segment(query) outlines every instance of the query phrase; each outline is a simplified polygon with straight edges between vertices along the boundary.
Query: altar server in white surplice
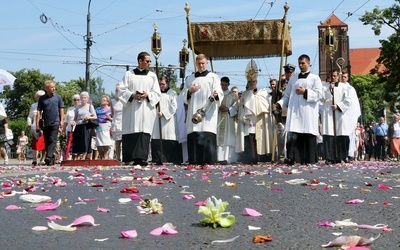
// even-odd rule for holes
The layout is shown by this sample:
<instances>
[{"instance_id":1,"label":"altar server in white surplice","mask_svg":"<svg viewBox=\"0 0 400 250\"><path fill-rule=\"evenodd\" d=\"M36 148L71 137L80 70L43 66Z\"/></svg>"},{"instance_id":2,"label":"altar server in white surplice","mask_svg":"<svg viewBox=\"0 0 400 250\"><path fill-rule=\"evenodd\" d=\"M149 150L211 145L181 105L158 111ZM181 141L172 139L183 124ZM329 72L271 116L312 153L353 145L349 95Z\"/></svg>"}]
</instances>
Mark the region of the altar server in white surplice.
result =
<instances>
[{"instance_id":1,"label":"altar server in white surplice","mask_svg":"<svg viewBox=\"0 0 400 250\"><path fill-rule=\"evenodd\" d=\"M288 107L285 131L292 133L288 134L287 143L287 155L293 157L285 159L285 163L291 165L295 162L303 164L312 164L317 162L317 135L319 135L318 124L319 112L318 114L319 102L322 96L322 84L319 76L310 73L310 59L308 55L303 54L298 58L298 62L300 73L291 77L288 84L284 95L281 100L277 102L276 106L279 110L280 108L284 109Z\"/></svg>"},{"instance_id":2,"label":"altar server in white surplice","mask_svg":"<svg viewBox=\"0 0 400 250\"><path fill-rule=\"evenodd\" d=\"M151 143L152 161L158 164L166 163L166 162L170 163L181 164L182 162L181 149L178 140L178 130L176 113L177 111L177 94L174 90L170 88L167 77L163 76L159 82L161 93L161 99L157 107L157 117L155 121L153 131Z\"/></svg>"},{"instance_id":3,"label":"altar server in white surplice","mask_svg":"<svg viewBox=\"0 0 400 250\"><path fill-rule=\"evenodd\" d=\"M346 113L351 103L347 86L339 81L339 74L338 70L334 70L331 75L332 77L331 83L325 83L323 87L323 97L321 101L323 104L323 110L322 129L324 148L325 156L327 164L338 163L348 161L347 159L349 147L349 136L348 121Z\"/></svg>"},{"instance_id":4,"label":"altar server in white surplice","mask_svg":"<svg viewBox=\"0 0 400 250\"><path fill-rule=\"evenodd\" d=\"M187 77L183 91L183 100L188 106L186 123L188 136L187 140L188 148L189 164L195 164L202 165L215 163L217 159L217 152L216 139L218 116L218 110L223 98L223 93L220 84L220 80L217 75L207 70L208 61L204 54L199 54L196 59L197 72L194 74Z\"/></svg>"},{"instance_id":5,"label":"altar server in white surplice","mask_svg":"<svg viewBox=\"0 0 400 250\"><path fill-rule=\"evenodd\" d=\"M347 87L349 92L349 97L351 101L351 104L346 112L347 120L348 120L349 138L350 140L348 156L350 161L354 159L358 152L359 143L356 143L356 130L358 127L358 119L361 115L361 110L358 97L355 88L348 83L349 78L349 74L345 71L343 71L342 76L342 81L340 82L344 83Z\"/></svg>"},{"instance_id":6,"label":"altar server in white surplice","mask_svg":"<svg viewBox=\"0 0 400 250\"><path fill-rule=\"evenodd\" d=\"M134 164L147 165L147 161L149 153L150 140L156 116L156 104L160 101L161 95L158 80L156 74L148 70L151 63L150 56L147 52L140 52L137 58L138 62L138 67L133 70L133 72L127 71L118 92L119 101L124 105L122 119L122 140L123 162L127 163L134 162Z\"/></svg>"}]
</instances>

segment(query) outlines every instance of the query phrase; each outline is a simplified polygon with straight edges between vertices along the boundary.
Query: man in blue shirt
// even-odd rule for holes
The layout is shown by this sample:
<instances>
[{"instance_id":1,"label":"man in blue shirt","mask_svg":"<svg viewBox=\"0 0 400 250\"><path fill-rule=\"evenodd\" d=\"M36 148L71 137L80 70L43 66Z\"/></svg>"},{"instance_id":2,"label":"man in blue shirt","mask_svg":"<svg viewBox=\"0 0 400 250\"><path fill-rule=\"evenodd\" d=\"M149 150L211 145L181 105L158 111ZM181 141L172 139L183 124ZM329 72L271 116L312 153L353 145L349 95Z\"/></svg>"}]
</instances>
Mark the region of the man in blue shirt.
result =
<instances>
[{"instance_id":1,"label":"man in blue shirt","mask_svg":"<svg viewBox=\"0 0 400 250\"><path fill-rule=\"evenodd\" d=\"M45 82L45 88L46 94L40 97L38 103L37 110L38 110L36 118L36 126L37 130L42 129L44 134L46 155L45 161L46 165L54 165L55 159L55 155L54 157L58 136L58 132L62 130L62 122L64 119L64 104L61 96L55 93L56 88L54 83L51 79ZM40 128L40 119L43 119L44 128Z\"/></svg>"},{"instance_id":2,"label":"man in blue shirt","mask_svg":"<svg viewBox=\"0 0 400 250\"><path fill-rule=\"evenodd\" d=\"M388 136L388 126L384 121L384 117L380 117L379 119L379 123L375 125L374 129L373 129L375 136L376 147L375 148L375 160L386 160L387 152Z\"/></svg>"}]
</instances>

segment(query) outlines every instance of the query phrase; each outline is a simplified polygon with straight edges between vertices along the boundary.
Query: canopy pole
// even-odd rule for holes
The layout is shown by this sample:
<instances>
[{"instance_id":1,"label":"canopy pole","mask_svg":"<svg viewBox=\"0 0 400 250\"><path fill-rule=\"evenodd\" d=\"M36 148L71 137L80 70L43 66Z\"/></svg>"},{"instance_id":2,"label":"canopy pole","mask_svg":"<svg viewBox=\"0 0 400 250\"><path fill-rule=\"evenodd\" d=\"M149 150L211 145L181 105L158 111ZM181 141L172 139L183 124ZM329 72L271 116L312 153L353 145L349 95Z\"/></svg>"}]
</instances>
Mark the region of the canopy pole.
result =
<instances>
[{"instance_id":1,"label":"canopy pole","mask_svg":"<svg viewBox=\"0 0 400 250\"><path fill-rule=\"evenodd\" d=\"M280 63L279 76L279 80L277 83L276 89L276 93L279 91L280 87L280 83L282 79L282 76L283 60L285 52L286 28L287 13L289 9L289 6L287 2L286 2L284 6L284 16L282 20L283 24L282 42L281 55ZM287 57L286 60L287 62Z\"/></svg>"},{"instance_id":2,"label":"canopy pole","mask_svg":"<svg viewBox=\"0 0 400 250\"><path fill-rule=\"evenodd\" d=\"M187 14L186 18L187 20L188 31L189 39L191 47L193 59L194 68L194 72L196 72L196 58L195 53L193 37L192 32L189 15L190 9L189 5L186 1L184 10L185 10Z\"/></svg>"},{"instance_id":3,"label":"canopy pole","mask_svg":"<svg viewBox=\"0 0 400 250\"><path fill-rule=\"evenodd\" d=\"M279 79L276 84L276 86L274 92L275 92L273 96L276 97L273 99L277 99L279 91L280 91L280 84L282 80L282 72L284 56L285 51L286 27L287 13L289 9L289 6L287 2L286 2L284 6L284 16L282 20L283 24L282 41L281 56L280 60ZM278 138L277 137L277 128L276 124L277 122L275 120L274 135L273 144L272 157L272 161L276 161L275 157L276 159L277 142ZM272 100L273 104L272 107L273 111L275 108L274 104L280 100ZM286 60L287 62L287 58L286 56ZM277 158L279 158L278 154Z\"/></svg>"}]
</instances>

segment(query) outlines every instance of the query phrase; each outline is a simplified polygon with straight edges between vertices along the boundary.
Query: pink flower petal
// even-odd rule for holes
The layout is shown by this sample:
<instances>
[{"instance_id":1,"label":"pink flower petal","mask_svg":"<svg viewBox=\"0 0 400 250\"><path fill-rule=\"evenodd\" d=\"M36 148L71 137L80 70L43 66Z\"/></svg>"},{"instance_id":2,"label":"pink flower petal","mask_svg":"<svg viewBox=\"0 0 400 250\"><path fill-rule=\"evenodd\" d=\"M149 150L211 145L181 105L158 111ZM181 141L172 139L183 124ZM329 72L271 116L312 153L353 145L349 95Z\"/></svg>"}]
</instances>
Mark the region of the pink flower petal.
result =
<instances>
[{"instance_id":1,"label":"pink flower petal","mask_svg":"<svg viewBox=\"0 0 400 250\"><path fill-rule=\"evenodd\" d=\"M157 236L162 234L163 233L163 229L164 228L161 227L157 228L151 231L150 234L155 235Z\"/></svg>"},{"instance_id":2,"label":"pink flower petal","mask_svg":"<svg viewBox=\"0 0 400 250\"><path fill-rule=\"evenodd\" d=\"M54 220L62 220L62 216L58 215L54 215L46 217L46 219L53 221Z\"/></svg>"},{"instance_id":3,"label":"pink flower petal","mask_svg":"<svg viewBox=\"0 0 400 250\"><path fill-rule=\"evenodd\" d=\"M178 233L178 231L174 229L166 228L164 228L163 233L164 234L168 234L173 235Z\"/></svg>"},{"instance_id":4,"label":"pink flower petal","mask_svg":"<svg viewBox=\"0 0 400 250\"><path fill-rule=\"evenodd\" d=\"M207 175L202 175L202 180L206 181L210 179L209 178Z\"/></svg>"},{"instance_id":5,"label":"pink flower petal","mask_svg":"<svg viewBox=\"0 0 400 250\"><path fill-rule=\"evenodd\" d=\"M255 210L250 208L244 208L243 213L243 215L256 216L262 216L262 214Z\"/></svg>"},{"instance_id":6,"label":"pink flower petal","mask_svg":"<svg viewBox=\"0 0 400 250\"><path fill-rule=\"evenodd\" d=\"M9 210L16 210L23 209L21 207L14 205L9 205L4 209Z\"/></svg>"},{"instance_id":7,"label":"pink flower petal","mask_svg":"<svg viewBox=\"0 0 400 250\"><path fill-rule=\"evenodd\" d=\"M169 228L158 227L160 228L157 228L151 231L150 234L158 236L162 234L173 235L178 233L179 232L173 229Z\"/></svg>"},{"instance_id":8,"label":"pink flower petal","mask_svg":"<svg viewBox=\"0 0 400 250\"><path fill-rule=\"evenodd\" d=\"M39 206L34 209L37 211L47 211L54 210L59 207L61 203L61 199L58 199L57 202L53 203L44 204Z\"/></svg>"},{"instance_id":9,"label":"pink flower petal","mask_svg":"<svg viewBox=\"0 0 400 250\"><path fill-rule=\"evenodd\" d=\"M382 184L378 184L378 188L381 189L387 190L388 189L392 189L392 187L387 185Z\"/></svg>"},{"instance_id":10,"label":"pink flower petal","mask_svg":"<svg viewBox=\"0 0 400 250\"><path fill-rule=\"evenodd\" d=\"M188 195L183 195L182 198L184 200L189 200L194 198L196 197L192 194Z\"/></svg>"},{"instance_id":11,"label":"pink flower petal","mask_svg":"<svg viewBox=\"0 0 400 250\"><path fill-rule=\"evenodd\" d=\"M206 204L206 200L204 201L199 201L195 203L195 206L205 206Z\"/></svg>"},{"instance_id":12,"label":"pink flower petal","mask_svg":"<svg viewBox=\"0 0 400 250\"><path fill-rule=\"evenodd\" d=\"M317 226L323 226L332 227L334 223L333 222L325 221L323 222L317 222Z\"/></svg>"},{"instance_id":13,"label":"pink flower petal","mask_svg":"<svg viewBox=\"0 0 400 250\"><path fill-rule=\"evenodd\" d=\"M94 226L96 226L99 224L95 224L93 216L89 215L86 215L82 216L74 220L71 224L71 226L76 226L84 224L90 224Z\"/></svg>"},{"instance_id":14,"label":"pink flower petal","mask_svg":"<svg viewBox=\"0 0 400 250\"><path fill-rule=\"evenodd\" d=\"M129 230L127 231L122 231L121 234L123 238L134 238L138 236L136 235L138 235L136 230Z\"/></svg>"},{"instance_id":15,"label":"pink flower petal","mask_svg":"<svg viewBox=\"0 0 400 250\"><path fill-rule=\"evenodd\" d=\"M356 199L347 201L346 200L346 204L359 204L364 202L364 200Z\"/></svg>"},{"instance_id":16,"label":"pink flower petal","mask_svg":"<svg viewBox=\"0 0 400 250\"><path fill-rule=\"evenodd\" d=\"M106 213L110 212L110 209L105 208L101 207L98 207L97 210L99 212L108 212Z\"/></svg>"},{"instance_id":17,"label":"pink flower petal","mask_svg":"<svg viewBox=\"0 0 400 250\"><path fill-rule=\"evenodd\" d=\"M133 200L141 200L144 196L145 195L131 194L128 196Z\"/></svg>"}]
</instances>

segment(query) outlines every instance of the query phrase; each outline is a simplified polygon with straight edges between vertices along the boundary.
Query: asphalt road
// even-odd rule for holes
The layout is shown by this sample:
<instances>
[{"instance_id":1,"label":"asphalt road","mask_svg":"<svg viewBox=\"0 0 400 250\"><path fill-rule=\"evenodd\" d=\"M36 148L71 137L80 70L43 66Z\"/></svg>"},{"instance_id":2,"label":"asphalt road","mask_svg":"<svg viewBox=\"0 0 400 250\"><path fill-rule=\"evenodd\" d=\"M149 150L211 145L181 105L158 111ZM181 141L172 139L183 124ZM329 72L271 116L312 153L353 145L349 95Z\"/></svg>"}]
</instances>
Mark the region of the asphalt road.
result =
<instances>
[{"instance_id":1,"label":"asphalt road","mask_svg":"<svg viewBox=\"0 0 400 250\"><path fill-rule=\"evenodd\" d=\"M357 235L367 238L381 236L367 247L371 249L400 249L400 243L400 188L400 172L398 163L376 162L357 162L350 164L328 166L324 164L308 166L263 165L209 166L203 170L197 170L191 166L150 166L143 168L129 166L109 167L68 167L56 166L52 167L21 165L13 163L0 167L0 181L3 197L0 201L0 249L227 249L324 249L320 246L338 237L332 233L340 233L344 236ZM226 210L236 217L236 222L229 228L214 228L198 223L204 216L198 213L198 207L194 204L212 196L229 203ZM61 198L62 204L53 211L35 211L31 204L22 202L19 194L8 196L11 191L20 192L28 187L37 189L29 194L48 195L55 201ZM163 204L163 214L139 214L137 207L140 201L134 200L121 204L119 198L129 198L129 194L120 191L130 187L136 187L144 198L157 199ZM31 230L36 226L48 226L46 216L61 215L64 219L55 221L59 225L67 225L80 216L92 214L98 226L81 225L73 232L57 231L50 228L44 231ZM371 225L384 224L391 230L373 229L363 229L352 226L339 227L317 226L317 222L340 221L350 219L354 223ZM149 232L169 222L175 226L179 234L154 236ZM272 236L272 241L261 243L253 243L254 235L268 235ZM133 239L121 238L121 231L136 230L139 235ZM258 217L243 215L244 208L251 208L263 214ZM234 241L226 243L211 242L237 237ZM20 210L6 210L9 205L20 206ZM181 197L190 193L196 198L186 200ZM110 209L108 213L96 211L98 207ZM364 201L358 204L345 204L356 199ZM249 230L249 226L260 227L260 230ZM88 199L85 203L77 202L79 198Z\"/></svg>"}]
</instances>

